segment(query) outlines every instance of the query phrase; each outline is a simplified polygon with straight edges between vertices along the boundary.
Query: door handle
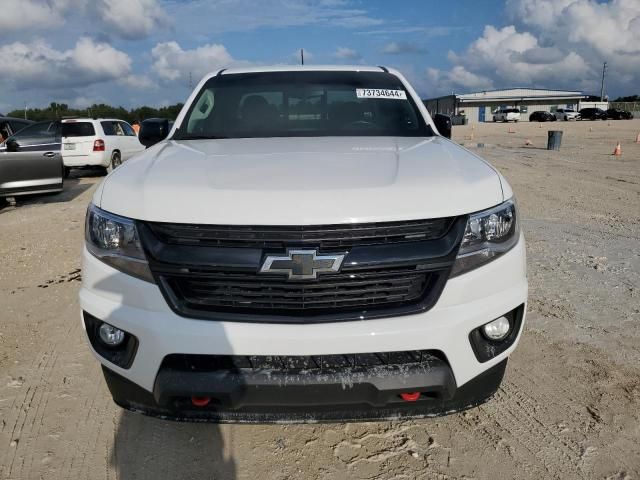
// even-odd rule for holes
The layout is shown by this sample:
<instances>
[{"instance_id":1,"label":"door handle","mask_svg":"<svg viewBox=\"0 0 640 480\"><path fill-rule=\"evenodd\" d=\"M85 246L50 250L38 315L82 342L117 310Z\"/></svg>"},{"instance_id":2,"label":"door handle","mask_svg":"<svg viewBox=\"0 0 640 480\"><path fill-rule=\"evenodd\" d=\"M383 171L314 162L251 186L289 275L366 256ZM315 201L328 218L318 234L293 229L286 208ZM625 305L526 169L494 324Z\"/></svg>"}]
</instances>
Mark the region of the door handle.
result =
<instances>
[{"instance_id":1,"label":"door handle","mask_svg":"<svg viewBox=\"0 0 640 480\"><path fill-rule=\"evenodd\" d=\"M53 157L57 154L54 152L47 152L43 154L43 156L48 157Z\"/></svg>"}]
</instances>

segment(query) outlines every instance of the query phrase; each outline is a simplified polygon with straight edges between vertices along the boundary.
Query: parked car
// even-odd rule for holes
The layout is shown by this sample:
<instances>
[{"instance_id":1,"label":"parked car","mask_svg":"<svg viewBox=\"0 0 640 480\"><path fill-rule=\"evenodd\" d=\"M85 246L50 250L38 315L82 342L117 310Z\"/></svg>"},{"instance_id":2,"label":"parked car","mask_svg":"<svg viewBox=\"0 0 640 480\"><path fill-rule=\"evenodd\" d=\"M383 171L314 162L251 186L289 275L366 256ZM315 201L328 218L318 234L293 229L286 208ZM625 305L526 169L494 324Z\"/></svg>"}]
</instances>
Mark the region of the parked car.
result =
<instances>
[{"instance_id":1,"label":"parked car","mask_svg":"<svg viewBox=\"0 0 640 480\"><path fill-rule=\"evenodd\" d=\"M507 122L511 121L518 122L520 119L521 114L519 109L515 108L507 108L505 109L501 109L494 111L493 116L493 121L495 122L499 121L503 122Z\"/></svg>"},{"instance_id":2,"label":"parked car","mask_svg":"<svg viewBox=\"0 0 640 480\"><path fill-rule=\"evenodd\" d=\"M618 120L625 119L631 119L633 118L633 114L629 111L627 111L615 108L612 108L605 111L608 119Z\"/></svg>"},{"instance_id":3,"label":"parked car","mask_svg":"<svg viewBox=\"0 0 640 480\"><path fill-rule=\"evenodd\" d=\"M60 148L61 144L61 127L60 122L54 121L33 123L8 138L4 143L0 144L0 197L16 196L20 195L59 192L63 190L63 165Z\"/></svg>"},{"instance_id":4,"label":"parked car","mask_svg":"<svg viewBox=\"0 0 640 480\"><path fill-rule=\"evenodd\" d=\"M567 121L572 120L576 120L580 118L580 114L573 109L566 109L558 108L554 113L556 120L562 120Z\"/></svg>"},{"instance_id":5,"label":"parked car","mask_svg":"<svg viewBox=\"0 0 640 480\"><path fill-rule=\"evenodd\" d=\"M532 113L531 113L529 117L529 121L534 122L540 122L555 121L557 120L554 114L551 113L546 111L536 111Z\"/></svg>"},{"instance_id":6,"label":"parked car","mask_svg":"<svg viewBox=\"0 0 640 480\"><path fill-rule=\"evenodd\" d=\"M116 168L135 154L144 150L144 146L140 142L135 132L129 123L118 119L99 119L79 118L62 120L62 127L63 157L66 175L71 168L99 166L109 171Z\"/></svg>"},{"instance_id":7,"label":"parked car","mask_svg":"<svg viewBox=\"0 0 640 480\"><path fill-rule=\"evenodd\" d=\"M461 410L483 403L497 390L523 327L527 298L525 244L511 187L495 168L450 140L451 120L442 114L431 118L418 96L399 71L382 67L276 67L230 68L207 75L183 109L168 137L123 165L98 187L88 208L80 301L82 319L90 348L101 364L110 391L117 405L142 413L181 420L274 422L424 416Z\"/></svg>"},{"instance_id":8,"label":"parked car","mask_svg":"<svg viewBox=\"0 0 640 480\"><path fill-rule=\"evenodd\" d=\"M580 110L580 119L585 120L607 120L607 113L603 110L599 108L595 108L589 107L591 108L584 108Z\"/></svg>"},{"instance_id":9,"label":"parked car","mask_svg":"<svg viewBox=\"0 0 640 480\"><path fill-rule=\"evenodd\" d=\"M28 120L19 118L9 117L0 116L0 143L27 126L32 124L35 122Z\"/></svg>"}]
</instances>

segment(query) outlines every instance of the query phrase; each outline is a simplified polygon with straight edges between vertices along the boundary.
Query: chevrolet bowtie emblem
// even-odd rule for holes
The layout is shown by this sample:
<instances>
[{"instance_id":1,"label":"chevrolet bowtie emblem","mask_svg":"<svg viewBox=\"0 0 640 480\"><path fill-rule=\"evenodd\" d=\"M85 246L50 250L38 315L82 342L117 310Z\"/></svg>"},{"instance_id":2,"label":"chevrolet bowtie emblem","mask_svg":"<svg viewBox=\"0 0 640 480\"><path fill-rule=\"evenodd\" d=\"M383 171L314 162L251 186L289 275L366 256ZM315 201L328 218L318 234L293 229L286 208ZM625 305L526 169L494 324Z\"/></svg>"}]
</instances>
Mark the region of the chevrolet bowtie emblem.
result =
<instances>
[{"instance_id":1,"label":"chevrolet bowtie emblem","mask_svg":"<svg viewBox=\"0 0 640 480\"><path fill-rule=\"evenodd\" d=\"M280 256L270 255L266 257L259 273L272 274L285 274L290 280L309 279L316 279L319 273L338 272L343 261L345 255L318 255L317 250L290 249L286 256Z\"/></svg>"}]
</instances>

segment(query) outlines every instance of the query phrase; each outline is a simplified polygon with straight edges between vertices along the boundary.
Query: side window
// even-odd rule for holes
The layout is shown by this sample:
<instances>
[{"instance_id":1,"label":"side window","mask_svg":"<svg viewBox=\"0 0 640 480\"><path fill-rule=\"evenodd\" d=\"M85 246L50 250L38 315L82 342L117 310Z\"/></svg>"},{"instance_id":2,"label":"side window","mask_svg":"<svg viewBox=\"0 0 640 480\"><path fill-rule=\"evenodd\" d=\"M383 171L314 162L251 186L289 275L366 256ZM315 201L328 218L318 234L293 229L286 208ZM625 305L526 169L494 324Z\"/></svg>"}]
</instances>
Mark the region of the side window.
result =
<instances>
[{"instance_id":1,"label":"side window","mask_svg":"<svg viewBox=\"0 0 640 480\"><path fill-rule=\"evenodd\" d=\"M113 125L113 126L115 133L116 136L125 136L125 134L120 122L115 122L114 120Z\"/></svg>"},{"instance_id":2,"label":"side window","mask_svg":"<svg viewBox=\"0 0 640 480\"><path fill-rule=\"evenodd\" d=\"M106 136L111 136L116 135L115 129L114 126L114 122L110 121L101 121L101 125Z\"/></svg>"},{"instance_id":3,"label":"side window","mask_svg":"<svg viewBox=\"0 0 640 480\"><path fill-rule=\"evenodd\" d=\"M16 133L23 129L24 128L30 124L26 122L12 120L9 123L13 132Z\"/></svg>"},{"instance_id":4,"label":"side window","mask_svg":"<svg viewBox=\"0 0 640 480\"><path fill-rule=\"evenodd\" d=\"M56 143L60 143L60 128L58 122L42 122L30 125L11 137L11 139L17 142L20 147L26 147L42 145L48 145Z\"/></svg>"},{"instance_id":5,"label":"side window","mask_svg":"<svg viewBox=\"0 0 640 480\"><path fill-rule=\"evenodd\" d=\"M128 123L124 122L119 122L120 125L126 136L136 136L135 132L131 126Z\"/></svg>"}]
</instances>

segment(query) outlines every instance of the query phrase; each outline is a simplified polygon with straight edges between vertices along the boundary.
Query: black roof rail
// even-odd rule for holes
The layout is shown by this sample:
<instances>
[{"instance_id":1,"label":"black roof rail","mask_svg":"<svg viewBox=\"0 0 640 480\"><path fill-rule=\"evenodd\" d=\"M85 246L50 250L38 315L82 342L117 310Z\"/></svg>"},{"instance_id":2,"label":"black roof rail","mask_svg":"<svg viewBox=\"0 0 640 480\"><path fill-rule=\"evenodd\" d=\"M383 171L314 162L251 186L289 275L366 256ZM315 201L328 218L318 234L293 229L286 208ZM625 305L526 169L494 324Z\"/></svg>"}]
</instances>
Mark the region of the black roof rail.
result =
<instances>
[{"instance_id":1,"label":"black roof rail","mask_svg":"<svg viewBox=\"0 0 640 480\"><path fill-rule=\"evenodd\" d=\"M385 73L389 73L388 69L387 68L383 66L379 66L379 68L381 68Z\"/></svg>"}]
</instances>

